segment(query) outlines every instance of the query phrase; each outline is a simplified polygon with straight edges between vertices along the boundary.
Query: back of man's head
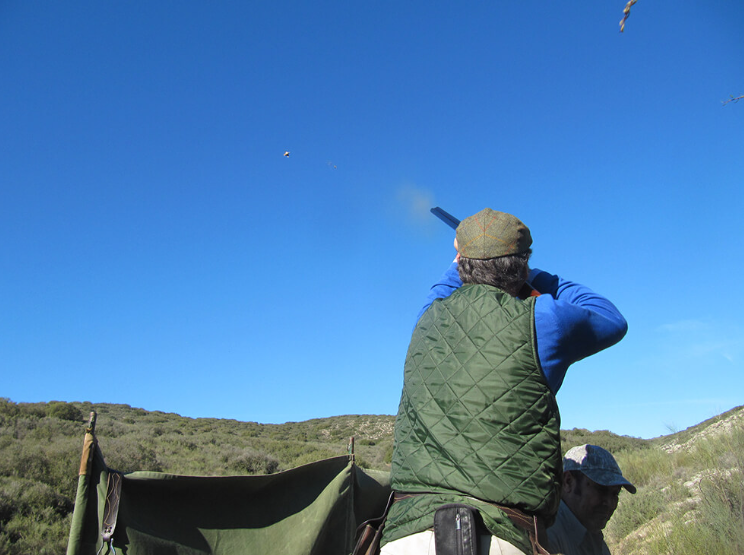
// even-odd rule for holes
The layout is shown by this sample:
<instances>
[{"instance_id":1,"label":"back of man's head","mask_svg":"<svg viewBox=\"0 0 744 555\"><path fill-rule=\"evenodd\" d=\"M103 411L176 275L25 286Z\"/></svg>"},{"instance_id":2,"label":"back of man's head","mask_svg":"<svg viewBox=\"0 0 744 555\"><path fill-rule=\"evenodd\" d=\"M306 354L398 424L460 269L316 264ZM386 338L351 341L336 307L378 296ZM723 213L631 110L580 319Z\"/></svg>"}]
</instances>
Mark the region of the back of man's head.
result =
<instances>
[{"instance_id":1,"label":"back of man's head","mask_svg":"<svg viewBox=\"0 0 744 555\"><path fill-rule=\"evenodd\" d=\"M464 284L488 284L503 290L513 296L517 296L527 277L529 270L528 264L531 251L530 246L532 242L530 231L519 219L512 215L487 208L461 221L456 231L456 242L459 255L458 273Z\"/></svg>"}]
</instances>

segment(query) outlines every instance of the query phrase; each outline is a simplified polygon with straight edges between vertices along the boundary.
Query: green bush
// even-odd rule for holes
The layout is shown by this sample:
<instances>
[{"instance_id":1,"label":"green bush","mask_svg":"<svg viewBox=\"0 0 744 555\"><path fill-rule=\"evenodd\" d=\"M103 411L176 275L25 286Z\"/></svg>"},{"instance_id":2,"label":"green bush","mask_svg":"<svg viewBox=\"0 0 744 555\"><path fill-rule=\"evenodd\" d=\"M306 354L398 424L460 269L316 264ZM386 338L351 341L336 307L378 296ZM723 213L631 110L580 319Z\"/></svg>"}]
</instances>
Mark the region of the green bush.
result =
<instances>
[{"instance_id":1,"label":"green bush","mask_svg":"<svg viewBox=\"0 0 744 555\"><path fill-rule=\"evenodd\" d=\"M279 468L279 462L272 456L265 453L248 448L240 449L233 448L223 456L225 470L230 474L271 474L276 472Z\"/></svg>"},{"instance_id":2,"label":"green bush","mask_svg":"<svg viewBox=\"0 0 744 555\"><path fill-rule=\"evenodd\" d=\"M700 513L700 524L713 532L718 539L726 546L730 553L744 553L744 476L741 466L726 472L719 472L701 480L700 485L701 496Z\"/></svg>"},{"instance_id":3,"label":"green bush","mask_svg":"<svg viewBox=\"0 0 744 555\"><path fill-rule=\"evenodd\" d=\"M60 494L51 486L30 480L21 478L0 477L0 522L6 522L16 514L30 515L45 509L49 509L60 515L64 516L72 512L74 503L72 499Z\"/></svg>"},{"instance_id":4,"label":"green bush","mask_svg":"<svg viewBox=\"0 0 744 555\"><path fill-rule=\"evenodd\" d=\"M127 436L113 439L104 446L103 441L100 442L107 466L120 472L126 473L139 470L148 471L154 471L158 472L163 470L162 465L154 448L150 446L149 441Z\"/></svg>"},{"instance_id":5,"label":"green bush","mask_svg":"<svg viewBox=\"0 0 744 555\"><path fill-rule=\"evenodd\" d=\"M9 399L4 397L0 397L0 415L11 418L15 417L19 414L20 410L17 404L13 402Z\"/></svg>"},{"instance_id":6,"label":"green bush","mask_svg":"<svg viewBox=\"0 0 744 555\"><path fill-rule=\"evenodd\" d=\"M4 449L2 458L0 458L0 476L18 477L41 482L45 482L49 477L52 464L44 451L34 446L20 440L16 440Z\"/></svg>"},{"instance_id":7,"label":"green bush","mask_svg":"<svg viewBox=\"0 0 744 555\"><path fill-rule=\"evenodd\" d=\"M0 555L58 555L66 551L68 536L71 524L71 514L63 518L58 518L50 508L33 515L18 515L5 524L0 532Z\"/></svg>"},{"instance_id":8,"label":"green bush","mask_svg":"<svg viewBox=\"0 0 744 555\"><path fill-rule=\"evenodd\" d=\"M73 508L73 500L60 494L51 486L23 478L0 477L0 554L15 555L25 555L31 553L40 553L55 554L64 552Z\"/></svg>"},{"instance_id":9,"label":"green bush","mask_svg":"<svg viewBox=\"0 0 744 555\"><path fill-rule=\"evenodd\" d=\"M83 415L80 409L73 404L56 401L49 402L47 409L47 415L51 417L75 422L79 422L83 420Z\"/></svg>"}]
</instances>

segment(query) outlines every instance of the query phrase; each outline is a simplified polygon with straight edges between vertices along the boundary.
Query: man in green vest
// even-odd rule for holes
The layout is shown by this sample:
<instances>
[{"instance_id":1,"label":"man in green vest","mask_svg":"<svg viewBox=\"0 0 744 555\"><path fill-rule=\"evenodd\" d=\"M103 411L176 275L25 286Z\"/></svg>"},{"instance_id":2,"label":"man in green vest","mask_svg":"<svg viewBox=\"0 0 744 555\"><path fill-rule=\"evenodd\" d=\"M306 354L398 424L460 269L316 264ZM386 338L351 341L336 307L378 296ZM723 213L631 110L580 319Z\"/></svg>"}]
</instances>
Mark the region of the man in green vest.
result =
<instances>
[{"instance_id":1,"label":"man in green vest","mask_svg":"<svg viewBox=\"0 0 744 555\"><path fill-rule=\"evenodd\" d=\"M529 267L532 240L529 229L515 216L487 208L459 223L456 239L457 258L440 282L434 286L413 334L405 362L403 390L396 422L391 481L397 497L389 512L382 540L382 555L410 555L442 553L453 543L479 554L506 554L544 553L544 527L553 521L560 502L562 467L560 444L560 418L555 398L569 364L620 341L627 329L626 322L612 303L584 286ZM527 281L535 291L524 291Z\"/></svg>"}]
</instances>

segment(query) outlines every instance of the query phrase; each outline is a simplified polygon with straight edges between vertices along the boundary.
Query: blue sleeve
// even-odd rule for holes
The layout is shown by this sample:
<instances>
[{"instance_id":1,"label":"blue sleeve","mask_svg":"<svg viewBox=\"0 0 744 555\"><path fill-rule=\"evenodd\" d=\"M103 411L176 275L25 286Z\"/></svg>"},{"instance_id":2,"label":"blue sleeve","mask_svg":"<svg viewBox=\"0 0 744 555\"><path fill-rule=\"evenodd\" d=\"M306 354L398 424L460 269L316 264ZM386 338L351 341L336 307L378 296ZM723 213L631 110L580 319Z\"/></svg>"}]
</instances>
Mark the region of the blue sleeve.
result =
<instances>
[{"instance_id":1,"label":"blue sleeve","mask_svg":"<svg viewBox=\"0 0 744 555\"><path fill-rule=\"evenodd\" d=\"M552 391L557 393L571 364L611 346L621 340L627 332L627 322L616 307L608 300L585 286L565 280L557 276L535 269L530 273L530 281L535 289L541 293L535 303L535 324L538 347L538 354L542 368Z\"/></svg>"},{"instance_id":2,"label":"blue sleeve","mask_svg":"<svg viewBox=\"0 0 744 555\"><path fill-rule=\"evenodd\" d=\"M438 281L431 288L426 298L426 302L416 317L416 323L420 319L423 314L435 300L447 297L458 288L462 286L462 281L460 280L456 262L453 262Z\"/></svg>"}]
</instances>

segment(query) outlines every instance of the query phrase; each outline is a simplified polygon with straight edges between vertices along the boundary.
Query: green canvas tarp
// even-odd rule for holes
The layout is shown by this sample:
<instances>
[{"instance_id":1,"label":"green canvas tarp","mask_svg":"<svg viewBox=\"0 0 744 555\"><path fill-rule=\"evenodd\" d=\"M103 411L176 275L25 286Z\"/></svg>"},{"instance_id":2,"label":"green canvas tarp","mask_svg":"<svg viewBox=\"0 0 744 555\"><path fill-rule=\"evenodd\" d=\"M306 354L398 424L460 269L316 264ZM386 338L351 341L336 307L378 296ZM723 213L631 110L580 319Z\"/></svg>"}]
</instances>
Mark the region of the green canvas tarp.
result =
<instances>
[{"instance_id":1,"label":"green canvas tarp","mask_svg":"<svg viewBox=\"0 0 744 555\"><path fill-rule=\"evenodd\" d=\"M181 476L154 472L136 472L121 474L107 468L92 429L88 428L86 435L67 555L102 555L115 552L124 555L236 555L303 554L346 555L353 549L355 531L359 523L382 514L390 492L389 473L363 470L354 464L352 456L339 456L271 475L214 477ZM106 532L106 526L115 525L110 544L103 541L102 532ZM118 514L112 514L118 492Z\"/></svg>"}]
</instances>

